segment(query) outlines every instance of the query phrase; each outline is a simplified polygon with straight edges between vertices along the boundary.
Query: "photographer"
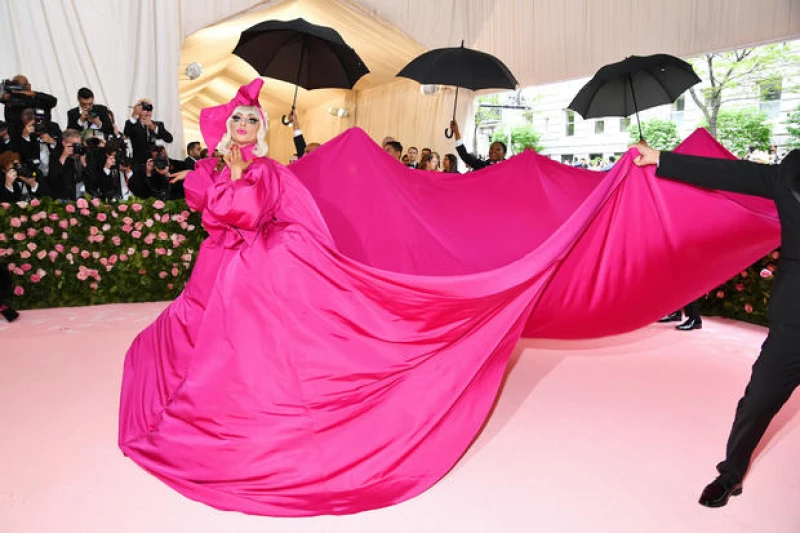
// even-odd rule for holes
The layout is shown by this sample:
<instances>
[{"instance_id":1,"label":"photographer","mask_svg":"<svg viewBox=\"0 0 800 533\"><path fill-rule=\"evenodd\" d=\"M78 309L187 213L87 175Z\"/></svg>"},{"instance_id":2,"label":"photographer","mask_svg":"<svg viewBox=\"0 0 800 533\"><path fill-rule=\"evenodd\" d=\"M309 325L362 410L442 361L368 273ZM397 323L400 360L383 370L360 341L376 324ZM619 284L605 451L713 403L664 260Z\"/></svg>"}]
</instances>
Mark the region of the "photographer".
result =
<instances>
[{"instance_id":1,"label":"photographer","mask_svg":"<svg viewBox=\"0 0 800 533\"><path fill-rule=\"evenodd\" d=\"M49 123L51 119L51 109L57 105L57 98L47 93L32 91L28 78L23 75L17 75L13 79L0 81L0 103L5 104L5 120L12 138L21 134L23 126L22 113L26 108L43 109L45 121Z\"/></svg>"},{"instance_id":2,"label":"photographer","mask_svg":"<svg viewBox=\"0 0 800 533\"><path fill-rule=\"evenodd\" d=\"M46 194L46 184L38 182L37 170L34 166L21 163L19 155L11 150L0 154L0 172L2 176L3 184L0 188L0 201L9 203L23 201L28 201Z\"/></svg>"},{"instance_id":3,"label":"photographer","mask_svg":"<svg viewBox=\"0 0 800 533\"><path fill-rule=\"evenodd\" d=\"M128 199L132 194L129 188L129 182L133 173L131 168L132 160L127 157L124 145L120 145L118 140L112 139L105 144L100 153L99 164L94 171L94 182L101 198L107 201L123 201Z\"/></svg>"},{"instance_id":4,"label":"photographer","mask_svg":"<svg viewBox=\"0 0 800 533\"><path fill-rule=\"evenodd\" d=\"M126 123L124 129L124 135L130 139L133 153L133 159L135 163L145 164L150 155L149 147L157 140L161 140L170 144L173 140L173 136L164 126L163 122L152 120L153 110L153 105L151 100L142 98L133 107L131 117Z\"/></svg>"},{"instance_id":5,"label":"photographer","mask_svg":"<svg viewBox=\"0 0 800 533\"><path fill-rule=\"evenodd\" d=\"M89 89L84 87L79 90L77 94L79 106L69 110L67 114L68 119L67 128L74 129L83 133L85 139L87 130L94 130L101 131L108 138L114 134L114 128L110 118L108 109L103 105L94 103L94 93Z\"/></svg>"},{"instance_id":6,"label":"photographer","mask_svg":"<svg viewBox=\"0 0 800 533\"><path fill-rule=\"evenodd\" d=\"M73 201L87 193L87 186L88 178L86 148L81 141L80 131L67 129L63 134L61 150L59 156L51 161L48 183L51 191L51 196L57 199L68 201Z\"/></svg>"},{"instance_id":7,"label":"photographer","mask_svg":"<svg viewBox=\"0 0 800 533\"><path fill-rule=\"evenodd\" d=\"M19 135L11 139L11 146L13 150L19 153L23 163L30 163L39 168L40 177L46 177L49 173L49 166L60 138L60 131L57 124L47 121L42 110L28 109L23 110L21 117L24 127Z\"/></svg>"}]
</instances>

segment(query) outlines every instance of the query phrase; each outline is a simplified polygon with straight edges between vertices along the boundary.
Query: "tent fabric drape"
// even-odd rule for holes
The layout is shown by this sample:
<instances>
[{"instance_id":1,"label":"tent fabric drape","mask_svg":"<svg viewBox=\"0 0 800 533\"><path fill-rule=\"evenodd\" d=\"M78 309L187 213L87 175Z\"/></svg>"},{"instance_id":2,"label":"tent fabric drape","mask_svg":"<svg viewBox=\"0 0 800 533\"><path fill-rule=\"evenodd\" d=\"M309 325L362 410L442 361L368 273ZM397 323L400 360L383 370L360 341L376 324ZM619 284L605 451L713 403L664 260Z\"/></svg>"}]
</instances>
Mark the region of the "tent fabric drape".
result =
<instances>
[{"instance_id":1,"label":"tent fabric drape","mask_svg":"<svg viewBox=\"0 0 800 533\"><path fill-rule=\"evenodd\" d=\"M689 301L770 250L778 241L779 225L773 203L763 199L706 191L655 177L653 168L634 167L631 151L608 173L574 169L529 152L470 175L450 175L408 169L379 149L361 130L351 129L288 168L268 161L251 166L251 174L236 182L210 172L216 162L205 159L185 183L190 206L201 210L208 234L186 289L134 342L126 358L120 412L120 446L129 457L181 493L221 509L282 516L353 513L398 503L422 492L448 472L476 436L490 410L511 353L520 336L583 338L632 330ZM706 133L696 133L681 150L730 158Z\"/></svg>"}]
</instances>

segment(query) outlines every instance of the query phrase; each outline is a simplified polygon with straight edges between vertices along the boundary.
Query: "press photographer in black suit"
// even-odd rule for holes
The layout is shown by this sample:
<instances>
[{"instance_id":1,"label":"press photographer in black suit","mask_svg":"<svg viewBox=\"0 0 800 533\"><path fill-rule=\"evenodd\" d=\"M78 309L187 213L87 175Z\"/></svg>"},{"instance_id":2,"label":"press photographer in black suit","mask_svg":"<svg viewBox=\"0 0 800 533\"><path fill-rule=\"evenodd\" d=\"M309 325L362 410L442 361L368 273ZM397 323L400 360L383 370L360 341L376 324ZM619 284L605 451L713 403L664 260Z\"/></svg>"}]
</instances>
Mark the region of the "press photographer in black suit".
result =
<instances>
[{"instance_id":1,"label":"press photographer in black suit","mask_svg":"<svg viewBox=\"0 0 800 533\"><path fill-rule=\"evenodd\" d=\"M79 90L77 94L79 106L69 110L67 114L68 121L67 128L76 130L82 132L85 139L87 130L97 130L103 132L106 138L111 137L114 133L114 128L107 108L103 105L94 103L94 93L89 89L84 87Z\"/></svg>"},{"instance_id":2,"label":"press photographer in black suit","mask_svg":"<svg viewBox=\"0 0 800 533\"><path fill-rule=\"evenodd\" d=\"M12 137L19 135L23 126L21 115L26 108L41 109L46 122L51 122L51 109L57 105L57 98L49 94L31 90L31 85L25 75L18 75L11 79L0 82L0 102L4 104L5 121Z\"/></svg>"},{"instance_id":3,"label":"press photographer in black suit","mask_svg":"<svg viewBox=\"0 0 800 533\"><path fill-rule=\"evenodd\" d=\"M148 99L144 98L139 100L133 108L130 119L125 123L124 134L131 142L134 163L145 164L150 157L150 149L157 139L170 144L173 140L173 136L164 126L163 122L152 120L153 110L153 103Z\"/></svg>"},{"instance_id":4,"label":"press photographer in black suit","mask_svg":"<svg viewBox=\"0 0 800 533\"><path fill-rule=\"evenodd\" d=\"M657 165L656 175L711 189L722 190L767 198L775 202L781 225L781 256L778 263L768 310L769 333L753 366L750 380L738 405L728 441L725 460L717 465L719 476L704 489L699 501L703 506L718 507L726 505L730 496L739 494L754 451L771 421L800 383L800 150L795 150L789 153L780 165L769 165L746 161L716 159L656 151L642 142L633 146L641 153L633 161L638 165Z\"/></svg>"},{"instance_id":5,"label":"press photographer in black suit","mask_svg":"<svg viewBox=\"0 0 800 533\"><path fill-rule=\"evenodd\" d=\"M35 165L22 163L18 154L10 150L0 154L0 173L3 182L0 188L0 202L11 202L28 201L48 194L47 185L39 179L38 170Z\"/></svg>"},{"instance_id":6,"label":"press photographer in black suit","mask_svg":"<svg viewBox=\"0 0 800 533\"><path fill-rule=\"evenodd\" d=\"M61 200L73 201L87 193L95 196L89 177L86 148L81 139L80 131L68 129L63 133L61 146L56 157L51 160L50 171L47 181L51 190L51 197Z\"/></svg>"}]
</instances>

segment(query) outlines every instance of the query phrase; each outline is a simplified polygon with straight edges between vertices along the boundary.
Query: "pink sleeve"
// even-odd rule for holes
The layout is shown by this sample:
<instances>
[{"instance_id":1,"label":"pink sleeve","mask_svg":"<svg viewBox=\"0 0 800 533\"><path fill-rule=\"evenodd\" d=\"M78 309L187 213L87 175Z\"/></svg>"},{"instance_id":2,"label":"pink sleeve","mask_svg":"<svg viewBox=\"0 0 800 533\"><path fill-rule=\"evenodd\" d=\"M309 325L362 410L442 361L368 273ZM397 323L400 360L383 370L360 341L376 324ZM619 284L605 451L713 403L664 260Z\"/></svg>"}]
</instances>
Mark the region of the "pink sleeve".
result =
<instances>
[{"instance_id":1,"label":"pink sleeve","mask_svg":"<svg viewBox=\"0 0 800 533\"><path fill-rule=\"evenodd\" d=\"M211 159L205 159L197 162L196 168L187 175L184 181L184 188L187 205L193 210L201 212L205 209L206 197L206 192L213 183L211 176L216 161Z\"/></svg>"},{"instance_id":2,"label":"pink sleeve","mask_svg":"<svg viewBox=\"0 0 800 533\"><path fill-rule=\"evenodd\" d=\"M259 229L264 221L271 219L276 208L278 196L277 175L267 162L257 160L247 170L242 178L234 182L224 178L212 184L205 193L205 214L212 216L220 222L237 228L251 230Z\"/></svg>"}]
</instances>

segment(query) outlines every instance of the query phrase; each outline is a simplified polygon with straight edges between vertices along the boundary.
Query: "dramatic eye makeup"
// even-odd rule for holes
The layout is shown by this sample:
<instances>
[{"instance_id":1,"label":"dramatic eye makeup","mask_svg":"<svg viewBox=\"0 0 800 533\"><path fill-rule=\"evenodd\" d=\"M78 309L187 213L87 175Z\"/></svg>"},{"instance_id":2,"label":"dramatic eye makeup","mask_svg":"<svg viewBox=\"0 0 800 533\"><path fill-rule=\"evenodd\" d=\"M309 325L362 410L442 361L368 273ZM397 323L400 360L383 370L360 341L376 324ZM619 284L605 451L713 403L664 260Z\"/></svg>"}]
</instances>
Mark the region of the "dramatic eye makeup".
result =
<instances>
[{"instance_id":1,"label":"dramatic eye makeup","mask_svg":"<svg viewBox=\"0 0 800 533\"><path fill-rule=\"evenodd\" d=\"M259 124L259 118L253 115L247 116L247 123L254 125ZM245 120L241 115L236 114L231 117L232 122L237 123L241 122Z\"/></svg>"}]
</instances>

